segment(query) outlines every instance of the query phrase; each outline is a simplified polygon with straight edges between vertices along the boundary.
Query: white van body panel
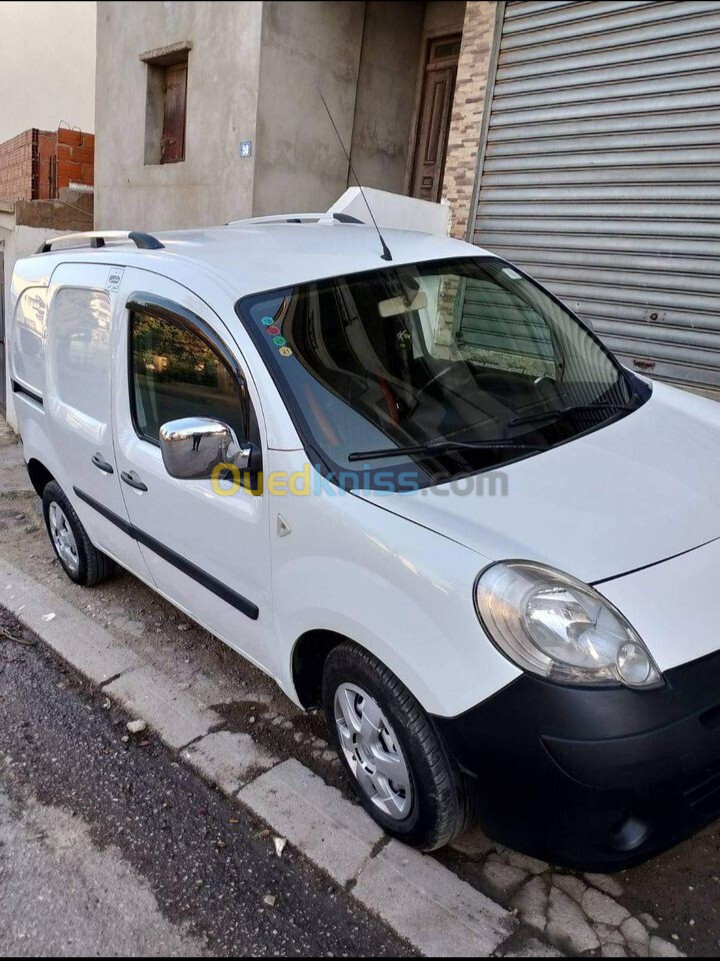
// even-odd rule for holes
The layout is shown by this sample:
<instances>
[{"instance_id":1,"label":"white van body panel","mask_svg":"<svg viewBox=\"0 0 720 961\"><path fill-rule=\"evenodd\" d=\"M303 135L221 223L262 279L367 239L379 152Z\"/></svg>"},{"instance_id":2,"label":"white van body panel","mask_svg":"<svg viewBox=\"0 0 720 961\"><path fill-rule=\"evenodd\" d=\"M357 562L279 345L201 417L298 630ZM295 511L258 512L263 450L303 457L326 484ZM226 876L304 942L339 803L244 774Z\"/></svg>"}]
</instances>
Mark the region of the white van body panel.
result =
<instances>
[{"instance_id":1,"label":"white van body panel","mask_svg":"<svg viewBox=\"0 0 720 961\"><path fill-rule=\"evenodd\" d=\"M351 638L386 663L431 713L453 717L511 682L520 672L488 642L474 612L473 585L480 570L489 562L474 551L371 504L326 482L308 463L306 452L272 452L270 467L277 474L280 491L286 489L285 479L295 475L293 487L303 490L309 477L310 494L268 493L273 526L273 601L281 647L285 648L286 682L293 683L287 640L321 628ZM291 528L290 536L277 536L277 515Z\"/></svg>"},{"instance_id":2,"label":"white van body panel","mask_svg":"<svg viewBox=\"0 0 720 961\"><path fill-rule=\"evenodd\" d=\"M395 671L429 712L445 717L457 716L510 684L521 673L486 638L473 607L473 585L478 574L492 561L513 556L548 562L588 581L613 579L601 588L632 620L663 668L717 649L706 629L680 645L647 607L658 583L669 596L673 569L708 578L692 565L717 561L714 549L691 550L720 535L720 501L714 492L720 460L720 414L715 403L658 385L646 405L613 425L506 467L510 496L482 497L330 492L321 482L317 497L244 492L221 498L207 481L177 481L165 473L159 448L139 439L130 418L127 299L134 291L149 291L187 308L213 327L243 370L260 427L265 472L304 472L307 456L274 382L234 309L242 296L317 279L382 267L376 233L360 226L272 224L161 234L164 250L137 250L129 243L111 243L99 250L60 250L17 263L13 287L14 303L26 288L48 285L49 325L43 406L19 393L18 406L26 459L36 458L56 476L97 545L279 681L286 693L297 700L292 673L293 648L306 631L332 631L359 642ZM66 288L92 289L109 298L111 313L109 399L112 421L75 407L59 394L52 363L63 337L53 340L53 297ZM247 617L77 497L75 487L102 504L129 528L164 545L258 606L258 619ZM400 231L386 231L396 264L482 254L477 248L453 240ZM117 479L131 469L147 483L148 492L132 490ZM95 448L113 465L114 474L102 474L91 463ZM13 371L20 371L24 346L13 338ZM292 530L289 536L278 535L278 515ZM712 620L698 595L698 617ZM686 559L657 563L686 550ZM621 576L648 563L648 572ZM109 280L121 268L118 284Z\"/></svg>"},{"instance_id":3,"label":"white van body panel","mask_svg":"<svg viewBox=\"0 0 720 961\"><path fill-rule=\"evenodd\" d=\"M660 669L667 671L714 653L718 650L718 621L714 603L720 567L720 538L708 544L665 561L600 585L597 589L622 611L644 639Z\"/></svg>"}]
</instances>

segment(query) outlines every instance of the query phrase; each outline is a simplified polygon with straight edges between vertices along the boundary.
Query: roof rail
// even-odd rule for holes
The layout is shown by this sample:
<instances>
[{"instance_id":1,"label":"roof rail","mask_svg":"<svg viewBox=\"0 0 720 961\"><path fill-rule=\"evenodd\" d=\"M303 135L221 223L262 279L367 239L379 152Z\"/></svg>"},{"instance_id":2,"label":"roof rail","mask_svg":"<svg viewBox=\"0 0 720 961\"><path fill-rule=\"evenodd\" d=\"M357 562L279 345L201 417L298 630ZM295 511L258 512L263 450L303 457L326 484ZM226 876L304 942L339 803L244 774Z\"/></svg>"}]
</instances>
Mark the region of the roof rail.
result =
<instances>
[{"instance_id":1,"label":"roof rail","mask_svg":"<svg viewBox=\"0 0 720 961\"><path fill-rule=\"evenodd\" d=\"M164 249L164 245L155 237L147 233L136 231L94 231L70 234L63 234L44 242L37 250L37 254L52 252L54 244L70 241L69 248L88 246L94 249L98 249L106 246L107 241L119 241L128 240L133 242L138 249L155 250Z\"/></svg>"},{"instance_id":2,"label":"roof rail","mask_svg":"<svg viewBox=\"0 0 720 961\"><path fill-rule=\"evenodd\" d=\"M363 221L349 215L340 213L324 212L320 213L304 213L280 214L239 220L229 222L226 226L249 225L260 225L292 223L297 224L326 224L339 223L364 225Z\"/></svg>"}]
</instances>

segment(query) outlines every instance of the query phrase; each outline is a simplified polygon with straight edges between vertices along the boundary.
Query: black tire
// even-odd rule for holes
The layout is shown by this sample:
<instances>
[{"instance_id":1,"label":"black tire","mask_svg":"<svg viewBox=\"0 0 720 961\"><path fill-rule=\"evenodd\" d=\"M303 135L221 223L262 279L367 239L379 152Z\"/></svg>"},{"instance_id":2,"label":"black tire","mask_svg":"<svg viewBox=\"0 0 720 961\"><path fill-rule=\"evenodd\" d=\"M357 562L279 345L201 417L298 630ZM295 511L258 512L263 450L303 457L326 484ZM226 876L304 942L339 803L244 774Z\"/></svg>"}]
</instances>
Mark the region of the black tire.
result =
<instances>
[{"instance_id":1,"label":"black tire","mask_svg":"<svg viewBox=\"0 0 720 961\"><path fill-rule=\"evenodd\" d=\"M325 663L323 681L323 703L332 741L347 772L356 794L365 809L387 833L420 850L429 851L443 847L471 827L476 817L475 788L462 773L447 749L431 720L414 697L396 676L376 658L352 642L345 642L332 650ZM358 686L375 700L389 723L409 768L413 790L411 808L404 820L397 820L381 811L359 785L342 748L335 716L335 696L342 683Z\"/></svg>"},{"instance_id":2,"label":"black tire","mask_svg":"<svg viewBox=\"0 0 720 961\"><path fill-rule=\"evenodd\" d=\"M115 571L115 562L94 547L72 505L57 482L51 481L45 487L42 494L43 514L49 537L55 553L67 576L76 583L85 586L93 586L107 580ZM78 560L77 570L72 570L60 554L53 538L49 516L51 506L54 502L60 507L74 536Z\"/></svg>"}]
</instances>

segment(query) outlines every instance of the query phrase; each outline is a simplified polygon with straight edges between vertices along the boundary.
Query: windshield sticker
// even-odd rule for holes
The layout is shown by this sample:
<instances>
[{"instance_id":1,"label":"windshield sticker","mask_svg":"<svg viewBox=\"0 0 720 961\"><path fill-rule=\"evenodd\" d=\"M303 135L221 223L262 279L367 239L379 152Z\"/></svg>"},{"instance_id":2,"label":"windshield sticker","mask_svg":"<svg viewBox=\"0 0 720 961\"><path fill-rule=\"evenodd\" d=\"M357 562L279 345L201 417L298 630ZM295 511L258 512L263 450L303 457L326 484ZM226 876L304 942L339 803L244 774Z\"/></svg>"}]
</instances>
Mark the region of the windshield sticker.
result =
<instances>
[{"instance_id":1,"label":"windshield sticker","mask_svg":"<svg viewBox=\"0 0 720 961\"><path fill-rule=\"evenodd\" d=\"M513 280L517 280L521 279L521 275L511 268L503 268L502 272L509 278Z\"/></svg>"},{"instance_id":2,"label":"windshield sticker","mask_svg":"<svg viewBox=\"0 0 720 961\"><path fill-rule=\"evenodd\" d=\"M293 351L290 347L284 346L280 348L279 353L282 357L288 357L292 356Z\"/></svg>"},{"instance_id":3,"label":"windshield sticker","mask_svg":"<svg viewBox=\"0 0 720 961\"><path fill-rule=\"evenodd\" d=\"M287 340L282 336L276 336L272 339L274 344L279 347L283 347L287 345Z\"/></svg>"},{"instance_id":4,"label":"windshield sticker","mask_svg":"<svg viewBox=\"0 0 720 961\"><path fill-rule=\"evenodd\" d=\"M281 331L280 332L280 328L275 325L274 325L267 328L267 333L272 336L276 335L280 335Z\"/></svg>"},{"instance_id":5,"label":"windshield sticker","mask_svg":"<svg viewBox=\"0 0 720 961\"><path fill-rule=\"evenodd\" d=\"M269 327L275 324L275 319L269 316L265 316L261 318L261 322L264 326Z\"/></svg>"}]
</instances>

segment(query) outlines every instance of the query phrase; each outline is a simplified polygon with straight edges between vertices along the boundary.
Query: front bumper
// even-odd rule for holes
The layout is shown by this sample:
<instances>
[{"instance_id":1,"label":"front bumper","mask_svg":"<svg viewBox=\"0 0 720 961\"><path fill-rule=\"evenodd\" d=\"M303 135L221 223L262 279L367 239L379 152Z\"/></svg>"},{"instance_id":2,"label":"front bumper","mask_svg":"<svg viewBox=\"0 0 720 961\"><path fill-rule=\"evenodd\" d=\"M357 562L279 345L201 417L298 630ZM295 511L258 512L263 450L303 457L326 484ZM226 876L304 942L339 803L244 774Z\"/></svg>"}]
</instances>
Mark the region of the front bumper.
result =
<instances>
[{"instance_id":1,"label":"front bumper","mask_svg":"<svg viewBox=\"0 0 720 961\"><path fill-rule=\"evenodd\" d=\"M556 863L597 871L616 870L640 862L682 840L720 815L720 652L667 672L665 688L642 692L625 689L584 689L560 687L526 674L487 701L454 719L434 718L435 724L463 768L477 780L482 827L493 840Z\"/></svg>"}]
</instances>

